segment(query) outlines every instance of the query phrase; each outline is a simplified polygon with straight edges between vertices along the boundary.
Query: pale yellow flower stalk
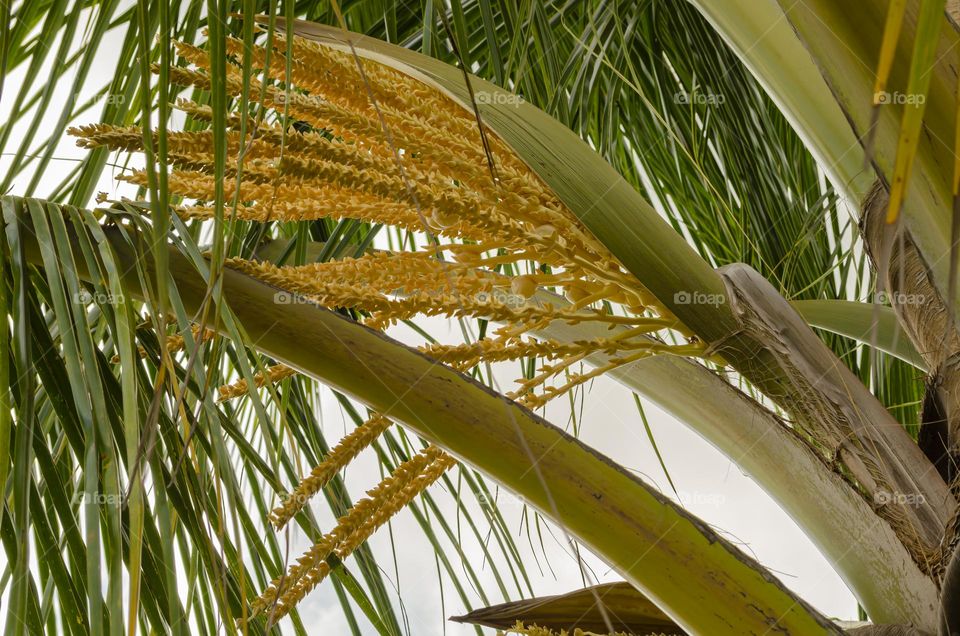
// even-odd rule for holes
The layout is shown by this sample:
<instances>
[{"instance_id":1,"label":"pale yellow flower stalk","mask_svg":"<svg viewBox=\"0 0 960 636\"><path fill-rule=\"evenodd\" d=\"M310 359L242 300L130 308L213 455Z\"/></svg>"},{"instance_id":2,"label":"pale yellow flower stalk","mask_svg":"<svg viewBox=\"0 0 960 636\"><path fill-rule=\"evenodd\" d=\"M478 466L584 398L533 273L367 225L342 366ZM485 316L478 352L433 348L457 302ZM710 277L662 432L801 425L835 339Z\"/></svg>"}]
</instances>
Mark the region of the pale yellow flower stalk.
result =
<instances>
[{"instance_id":1,"label":"pale yellow flower stalk","mask_svg":"<svg viewBox=\"0 0 960 636\"><path fill-rule=\"evenodd\" d=\"M571 356L558 365L547 366L539 376L522 384L522 391L517 392L523 394L523 403L529 408L535 408L543 406L551 400L562 395L594 378L598 377L612 370L650 356L651 352L643 350L628 355L612 358L608 363L596 367L585 373L574 373L569 375L566 383L560 386L545 386L542 394L538 395L531 392L534 387L543 384L548 378L553 377L585 358L586 354L578 354Z\"/></svg>"},{"instance_id":2,"label":"pale yellow flower stalk","mask_svg":"<svg viewBox=\"0 0 960 636\"><path fill-rule=\"evenodd\" d=\"M475 143L480 146L475 121L465 118L461 107L435 90L408 76L389 67L374 63L364 63L364 73L378 102L415 114L422 119L432 121L437 127L453 130L465 138L473 138ZM324 82L337 82L361 95L365 95L366 88L355 61L349 53L338 51L303 38L293 38L294 59L301 61L304 67L317 74L317 79ZM274 35L275 52L285 55L286 50L286 38L282 35ZM509 152L494 138L494 151L504 155L504 160L509 161ZM369 102L363 105L369 108Z\"/></svg>"},{"instance_id":3,"label":"pale yellow flower stalk","mask_svg":"<svg viewBox=\"0 0 960 636\"><path fill-rule=\"evenodd\" d=\"M374 313L366 323L373 328L380 329L400 320L419 315L444 315L452 317L481 317L512 325L562 320L571 324L583 322L601 322L614 325L648 326L652 332L669 327L674 323L663 319L640 316L622 316L592 311L581 312L558 309L547 303L540 306L529 304L515 305L511 299L492 294L465 295L443 289L438 292L417 291L398 298L391 298L360 281L344 283L329 282L306 275L298 267L279 267L269 263L232 259L228 266L270 284L302 295L328 307L354 308Z\"/></svg>"},{"instance_id":4,"label":"pale yellow flower stalk","mask_svg":"<svg viewBox=\"0 0 960 636\"><path fill-rule=\"evenodd\" d=\"M425 353L447 364L457 362L466 363L467 368L480 362L496 362L512 360L535 356L546 360L550 360L582 354L602 353L612 355L620 351L643 350L651 354L658 353L669 353L677 347L650 340L636 340L599 338L595 339L570 342L562 342L551 339L537 340L524 340L514 337L506 338L488 338L467 344L453 345L431 344L421 348Z\"/></svg>"},{"instance_id":5,"label":"pale yellow flower stalk","mask_svg":"<svg viewBox=\"0 0 960 636\"><path fill-rule=\"evenodd\" d=\"M346 558L379 528L434 482L447 470L456 464L456 460L450 456L440 452L432 463L412 479L404 483L402 487L389 493L373 513L366 517L363 523L342 541L335 551L337 557L342 560ZM295 586L284 592L279 601L274 616L283 616L320 583L329 574L329 568L324 562L322 567L314 567L299 578Z\"/></svg>"},{"instance_id":6,"label":"pale yellow flower stalk","mask_svg":"<svg viewBox=\"0 0 960 636\"><path fill-rule=\"evenodd\" d=\"M348 512L338 520L336 527L299 558L296 565L292 566L285 574L275 579L251 606L254 613L274 603L279 597L278 610L286 605L284 595L292 589L304 575L318 567L332 554L335 548L356 531L382 507L395 499L395 495L417 479L427 467L437 460L447 456L438 447L430 446L401 464L375 487L367 492L368 496L356 502ZM282 614L289 610L288 605Z\"/></svg>"},{"instance_id":7,"label":"pale yellow flower stalk","mask_svg":"<svg viewBox=\"0 0 960 636\"><path fill-rule=\"evenodd\" d=\"M364 155L341 144L327 144L336 150L326 154L337 160L317 160L294 154L286 156L279 164L269 159L271 144L261 139L246 159L240 197L244 200L252 199L269 200L268 210L240 207L238 218L258 220L310 218L310 202L326 211L316 216L344 215L376 222L392 222L408 229L423 229L424 209L428 212L432 230L460 238L535 248L529 256L555 267L567 267L607 282L607 286L583 281L572 286L571 290L596 288L604 291L580 295L595 300L628 296L638 285L613 262L598 257L587 243L573 240L572 225L544 207L528 206L514 193L504 193L491 209L480 195L461 188L440 186L436 176L412 185L378 170L387 166L362 159ZM213 163L212 152L204 149L212 145L210 133L174 133L170 155L184 166L202 169L198 171L178 170L170 176L170 190L176 193L201 198L210 198L214 190L212 179L201 170ZM84 145L111 145L128 150L140 143L132 130L99 128L75 130ZM277 189L278 180L297 176L301 182L294 188L306 191L304 196L294 196L288 187ZM211 211L192 205L184 210L195 216L207 216ZM145 173L135 172L124 179L140 184L147 182ZM564 222L569 226L567 236L558 237L555 226ZM505 254L498 257L501 261L516 261L520 255ZM414 209L409 190L411 186L419 209ZM235 135L229 139L239 148L239 139ZM448 218L446 222L433 225L432 220ZM638 306L642 301L636 299L627 306ZM527 218L529 226L515 218ZM314 147L327 143L314 140ZM509 201L516 201L516 208L510 208Z\"/></svg>"},{"instance_id":8,"label":"pale yellow flower stalk","mask_svg":"<svg viewBox=\"0 0 960 636\"><path fill-rule=\"evenodd\" d=\"M288 97L285 91L274 86L264 86L258 79L250 79L250 98L259 101L265 106L280 112L285 110L292 115L320 128L326 128L345 138L362 140L369 144L376 144L381 134L379 124L369 117L354 112L326 100L316 98L300 97L300 92ZM210 61L206 52L187 43L175 42L179 54L202 70L193 70L180 67L171 67L168 71L172 83L209 90L211 85L206 68ZM241 71L233 65L227 65L225 79L227 92L235 96L243 93L243 82Z\"/></svg>"},{"instance_id":9,"label":"pale yellow flower stalk","mask_svg":"<svg viewBox=\"0 0 960 636\"><path fill-rule=\"evenodd\" d=\"M264 94L263 105L278 111L286 110L292 115L320 128L325 128L346 140L362 144L387 156L393 155L383 144L381 127L378 119L370 114L363 114L330 100L297 92L287 95L283 90L269 85L264 92L261 82L255 79L250 82L250 97L258 99ZM437 168L442 167L456 174L476 172L481 164L479 158L471 161L454 151L463 148L445 131L438 131L407 118L405 125L395 126L392 132L395 142L417 155L419 160ZM176 83L209 89L210 83L206 73L175 67L170 69L171 80ZM178 43L178 52L202 69L209 63L206 52L190 45ZM241 94L243 84L239 69L228 64L226 79L228 91L235 95ZM425 138L433 142L427 146L422 145Z\"/></svg>"},{"instance_id":10,"label":"pale yellow flower stalk","mask_svg":"<svg viewBox=\"0 0 960 636\"><path fill-rule=\"evenodd\" d=\"M243 176L273 183L280 178L298 177L300 182L323 181L335 183L354 194L362 193L405 204L414 204L408 189L416 196L416 218L422 230L423 218L445 220L437 224L451 236L476 239L463 233L466 227L478 228L490 240L535 246L542 262L579 268L602 281L613 282L627 291L640 285L623 271L552 193L503 145L501 163L509 164L500 173L516 169L517 179L502 179L496 188L491 191L484 156L475 142L462 143L431 132L433 126L450 128L452 138L474 125L471 118L448 98L410 78L404 79L445 107L428 109L431 123L423 123L415 111L423 106L424 98L410 99L394 85L385 88L396 99L398 123L390 126L398 144L404 148L410 181L403 182L388 160L370 153L380 144L380 122L371 118L369 112L356 113L359 86L327 81L327 76L316 90L349 92L348 106L337 105L336 95L312 96L296 92L296 100L272 86L268 87L266 105L275 108L282 105L297 115L344 138L333 142L313 133L287 132L287 154L279 164L259 165L275 148L277 157L283 132L266 129L249 148ZM171 156L183 166L203 168L212 164L210 133L173 133ZM138 142L135 135L101 128L80 133L85 143L132 149ZM338 53L322 51L313 43L302 43L301 50L328 60L334 72L347 73L353 61ZM205 72L179 68L171 69L175 80L204 88L210 87ZM179 52L202 69L209 63L207 54L198 48L181 43ZM462 176L467 167L459 165L468 154L481 179L475 184ZM370 62L369 77L395 77L403 75ZM238 68L228 70L228 87L235 92L242 89ZM424 155L436 151L438 171L422 167ZM345 141L367 138L366 150ZM208 192L188 192L196 180L179 194L209 196ZM275 186L268 196L270 210L277 196ZM256 218L273 219L271 213L258 210ZM234 132L229 141L239 147L240 140ZM308 65L296 66L309 74ZM503 144L491 135L495 147ZM251 86L255 96L261 86ZM209 111L193 108L198 115ZM282 95L284 104L275 103Z\"/></svg>"},{"instance_id":11,"label":"pale yellow flower stalk","mask_svg":"<svg viewBox=\"0 0 960 636\"><path fill-rule=\"evenodd\" d=\"M433 130L410 116L405 120L401 117L400 122L391 122L391 131L397 143L419 156L420 160L432 155L437 167L453 168L453 174L462 179L465 172L485 166L485 156L477 155L479 146L462 145L443 130ZM375 147L381 131L379 121L369 115L353 115L349 107L341 107L328 99L291 98L275 87L268 87L266 104L274 108L285 105L295 115L332 130L338 135L365 141L371 147ZM501 203L514 216L527 217L536 226L552 223L557 225L567 239L576 243L586 243L605 252L603 247L579 226L579 222L570 214L561 212L562 206L554 197L546 199L550 205L542 206L538 200L544 189L539 181L528 177L523 183L501 184L512 185L512 189L502 187L494 192L482 189ZM184 57L204 69L209 59L204 51L190 45L179 44L178 49ZM176 72L178 80L203 88L209 88L209 82L202 73L171 69ZM238 95L242 87L239 68L228 67L228 88ZM260 95L261 84L254 79L250 88L253 95ZM328 91L339 84L328 82L325 86ZM427 138L432 144L422 145ZM523 172L529 176L529 171L524 166ZM463 157L473 155L473 160ZM511 153L506 153L515 161Z\"/></svg>"},{"instance_id":12,"label":"pale yellow flower stalk","mask_svg":"<svg viewBox=\"0 0 960 636\"><path fill-rule=\"evenodd\" d=\"M270 183L256 182L244 179L240 188L240 201L258 200L268 202L257 206L241 206L237 215L240 220L261 221L275 220L290 221L300 221L334 217L353 218L369 222L400 226L412 230L423 229L416 211L411 205L388 201L381 198L333 186L317 186L306 184L288 186L278 189ZM210 175L197 171L178 171L170 174L169 189L172 193L204 200L214 200L214 180ZM213 208L202 206L185 206L182 210L188 218L213 218ZM146 171L136 170L117 178L138 185L148 184ZM226 197L233 198L235 190L233 179L225 183Z\"/></svg>"},{"instance_id":13,"label":"pale yellow flower stalk","mask_svg":"<svg viewBox=\"0 0 960 636\"><path fill-rule=\"evenodd\" d=\"M269 384L274 384L297 373L296 370L281 364L269 366L265 371L254 373L254 384L258 389ZM242 379L232 384L225 385L218 388L218 401L223 401L247 395L248 391L248 385L246 380Z\"/></svg>"},{"instance_id":14,"label":"pale yellow flower stalk","mask_svg":"<svg viewBox=\"0 0 960 636\"><path fill-rule=\"evenodd\" d=\"M303 46L300 39L295 39L295 53L305 54L308 58L302 61L296 57L292 60L292 85L313 95L319 95L346 108L361 111L373 119L378 116L369 101L367 89L372 91L392 131L397 131L407 147L421 135L440 142L417 150L431 156L438 148L453 149L466 163L454 162L459 169L453 176L478 188L493 191L475 122L463 116L462 108L445 96L402 74L377 64L365 64L366 84L361 77L352 56L320 47ZM501 164L500 179L512 188L526 186L547 200L553 195L533 180L525 183L526 169L491 132L487 131L496 160ZM275 39L276 48L272 55L271 77L281 82L287 82L284 37ZM262 69L265 61L265 49L255 46L252 52L254 66ZM238 40L228 41L228 50L238 54L243 52L243 43ZM449 160L435 164L440 170L452 164Z\"/></svg>"},{"instance_id":15,"label":"pale yellow flower stalk","mask_svg":"<svg viewBox=\"0 0 960 636\"><path fill-rule=\"evenodd\" d=\"M493 274L476 270L464 264L438 261L435 257L435 252L395 252L371 251L358 258L345 257L341 259L277 269L291 276L309 282L320 280L336 283L366 286L387 294L420 291L451 291L451 286L460 294L475 294L493 291L496 280ZM243 271L248 265L247 261L229 260L227 266L235 265Z\"/></svg>"},{"instance_id":16,"label":"pale yellow flower stalk","mask_svg":"<svg viewBox=\"0 0 960 636\"><path fill-rule=\"evenodd\" d=\"M279 158L281 145L287 155L319 159L347 165L376 174L397 174L397 167L394 159L373 154L356 145L333 139L311 132L288 131L285 136L280 127L267 123L258 123L253 137L248 134L244 140L238 130L227 130L227 157L237 156L243 142L245 160ZM128 152L143 152L143 131L137 126L122 127L105 124L93 124L71 128L67 131L78 139L77 144L85 148L107 147ZM173 163L211 164L214 160L213 145L213 130L202 130L187 132L167 132L168 155ZM422 182L446 186L450 181L450 177L427 170L413 162L405 166L408 176ZM212 109L180 99L178 107L202 119L212 118ZM240 127L240 118L235 115L229 118L228 124L236 128ZM256 123L251 121L250 128Z\"/></svg>"},{"instance_id":17,"label":"pale yellow flower stalk","mask_svg":"<svg viewBox=\"0 0 960 636\"><path fill-rule=\"evenodd\" d=\"M430 123L433 127L456 134L467 142L469 148L479 151L482 146L475 119L463 110L461 106L435 89L390 67L365 61L364 74L378 102ZM293 38L295 58L303 61L303 69L318 74L316 78L325 86L333 83L349 88L351 94L366 96L367 85L363 82L352 55L331 49L306 39ZM521 193L540 200L541 204L559 211L564 207L539 178L532 175L527 167L493 131L485 129L498 169L500 191ZM468 175L457 173L450 175L459 180L466 180L473 188L476 181L483 187L491 187L488 168L484 158L477 170ZM286 39L282 36L274 36L275 53L285 54ZM371 108L370 102L364 102L364 107Z\"/></svg>"},{"instance_id":18,"label":"pale yellow flower stalk","mask_svg":"<svg viewBox=\"0 0 960 636\"><path fill-rule=\"evenodd\" d=\"M291 76L287 77L285 51L276 50L272 55L273 63L268 76L290 86L292 90L304 91L313 96L321 96L328 101L336 103L346 109L363 112L367 117L376 118L376 112L368 100L367 86L359 76L355 62L351 59L335 64L337 76L331 77L331 71L309 66L296 59L291 60ZM386 118L390 128L415 135L427 133L438 135L441 142L454 148L461 155L478 159L482 158L482 153L475 141L476 130L467 131L467 139L443 121L438 126L433 123L433 117L424 117L419 108L415 108L412 101L406 99L396 85L383 89L375 79L368 75L367 80L377 100L380 111ZM255 68L262 70L265 62L265 48L255 46L252 50L252 61ZM244 49L242 41L231 38L227 42L227 53L242 54ZM434 92L429 100L431 106L436 106L439 99ZM338 53L332 51L331 59Z\"/></svg>"},{"instance_id":19,"label":"pale yellow flower stalk","mask_svg":"<svg viewBox=\"0 0 960 636\"><path fill-rule=\"evenodd\" d=\"M165 349L170 353L174 353L185 348L185 337L179 334L175 334L166 337L164 344ZM202 342L212 339L216 334L214 330L206 329L202 337L199 336L200 330L198 324L191 326L191 332L195 341ZM147 350L143 347L138 345L137 349L139 357L147 357ZM115 364L120 362L119 355L112 357L111 362Z\"/></svg>"},{"instance_id":20,"label":"pale yellow flower stalk","mask_svg":"<svg viewBox=\"0 0 960 636\"><path fill-rule=\"evenodd\" d=\"M305 506L310 497L321 490L339 472L362 451L384 432L391 424L389 419L379 414L374 414L340 441L327 455L321 463L316 466L284 500L282 504L273 509L270 515L270 520L276 528L280 529Z\"/></svg>"}]
</instances>

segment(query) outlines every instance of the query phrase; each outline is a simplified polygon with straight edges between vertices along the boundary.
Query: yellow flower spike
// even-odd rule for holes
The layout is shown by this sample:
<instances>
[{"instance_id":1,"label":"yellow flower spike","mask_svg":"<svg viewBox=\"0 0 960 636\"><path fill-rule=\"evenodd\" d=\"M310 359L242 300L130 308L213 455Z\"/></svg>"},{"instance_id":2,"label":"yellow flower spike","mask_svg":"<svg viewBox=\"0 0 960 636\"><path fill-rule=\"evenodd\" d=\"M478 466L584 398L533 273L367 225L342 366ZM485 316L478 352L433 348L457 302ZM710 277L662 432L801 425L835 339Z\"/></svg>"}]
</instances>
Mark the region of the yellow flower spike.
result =
<instances>
[{"instance_id":1,"label":"yellow flower spike","mask_svg":"<svg viewBox=\"0 0 960 636\"><path fill-rule=\"evenodd\" d=\"M317 543L298 558L297 564L293 566L283 575L274 579L264 592L251 605L252 615L270 605L279 598L281 607L287 603L288 597L302 577L322 564L335 548L360 527L366 519L393 497L395 493L413 481L433 461L443 453L437 447L428 447L397 467L392 474L386 477L375 487L367 492L368 496L356 502L352 508L339 520L333 530L320 539Z\"/></svg>"},{"instance_id":2,"label":"yellow flower spike","mask_svg":"<svg viewBox=\"0 0 960 636\"><path fill-rule=\"evenodd\" d=\"M457 462L451 456L439 453L435 461L400 488L395 490L385 497L382 505L336 548L336 556L342 560L350 555L380 527L401 510ZM316 569L300 579L297 585L283 599L284 607L291 608L320 583L329 571L325 568Z\"/></svg>"},{"instance_id":3,"label":"yellow flower spike","mask_svg":"<svg viewBox=\"0 0 960 636\"><path fill-rule=\"evenodd\" d=\"M480 148L475 119L465 115L462 108L444 95L411 77L387 66L364 61L364 74L380 104L390 107L423 121L430 121L436 128L450 131L468 141L474 151ZM365 97L367 85L360 76L356 63L350 54L335 50L303 38L294 37L293 41L294 59L301 61L303 69L319 73L318 80L326 84L334 83L344 86L354 86L356 92ZM525 176L526 168L498 138L491 134L489 138L496 159L501 166L501 181L508 180L510 171L516 171L518 175ZM286 55L286 37L280 34L274 34L274 51ZM535 179L529 181L530 186L543 194L547 190ZM487 166L482 161L479 167L485 171ZM489 173L483 173L489 183Z\"/></svg>"},{"instance_id":4,"label":"yellow flower spike","mask_svg":"<svg viewBox=\"0 0 960 636\"><path fill-rule=\"evenodd\" d=\"M348 55L323 55L329 68L318 73L316 68L297 59L292 60L292 80L297 89L288 99L284 98L282 89L276 91L274 99L283 99L297 106L308 105L313 101L322 100L345 112L354 112L366 121L364 136L373 148L381 147L383 156L392 155L372 126L383 117L397 143L418 156L418 160L436 168L455 168L450 174L480 190L493 194L482 150L476 142L476 133L456 108L447 98L408 78L401 80L402 75L389 68L390 81L377 81L378 73L367 68L365 81L358 75L354 61ZM516 158L509 156L501 170L511 182L517 181L525 168ZM287 80L285 64L280 65L286 50L275 53L271 77L281 83ZM195 47L183 46L180 52L200 68L206 69L208 62L199 55ZM419 84L421 94L425 89L433 95L428 99L413 96L414 91L397 90L399 85ZM371 86L378 100L379 114L367 101L367 86ZM264 56L262 48L255 46L253 60L262 64ZM228 48L242 53L242 41L228 42ZM238 68L230 66L227 72L236 77ZM502 143L496 142L493 149L500 155ZM445 114L448 109L460 117L451 117ZM422 142L427 139L431 140L430 145Z\"/></svg>"},{"instance_id":5,"label":"yellow flower spike","mask_svg":"<svg viewBox=\"0 0 960 636\"><path fill-rule=\"evenodd\" d=\"M572 324L598 321L616 325L650 325L662 330L667 324L649 318L608 315L593 311L558 310L548 304L540 305L529 304L517 305L511 298L495 293L489 293L487 284L482 278L472 280L443 270L440 264L434 288L414 287L404 296L398 298L389 296L389 291L363 277L352 280L334 281L310 275L309 270L293 267L278 267L271 264L233 259L226 264L231 267L289 292L302 295L324 306L335 308L354 308L372 313L366 324L378 330L399 321L418 315L444 315L450 317L467 317L484 318L511 325L519 325L534 321L558 319ZM448 289L447 282L454 282L454 289Z\"/></svg>"},{"instance_id":6,"label":"yellow flower spike","mask_svg":"<svg viewBox=\"0 0 960 636\"><path fill-rule=\"evenodd\" d=\"M284 576L278 577L252 605L255 614L277 601L272 616L275 621L285 615L330 572L325 560L334 554L342 560L348 556L381 526L457 462L435 446L430 446L402 464L389 476L369 492L370 497L360 501L340 520L335 528L304 554Z\"/></svg>"},{"instance_id":7,"label":"yellow flower spike","mask_svg":"<svg viewBox=\"0 0 960 636\"><path fill-rule=\"evenodd\" d=\"M297 374L296 370L281 364L269 367L263 372L257 372L254 376L255 386L258 388L281 381L281 380ZM229 385L225 385L218 388L218 403L231 399L247 395L248 391L248 385L246 380L240 380L235 383Z\"/></svg>"},{"instance_id":8,"label":"yellow flower spike","mask_svg":"<svg viewBox=\"0 0 960 636\"><path fill-rule=\"evenodd\" d=\"M362 451L366 448L391 425L390 419L376 413L341 440L328 454L324 461L315 467L312 471L283 502L270 513L270 520L276 528L280 529L300 510L305 506L309 498L321 490L330 480Z\"/></svg>"},{"instance_id":9,"label":"yellow flower spike","mask_svg":"<svg viewBox=\"0 0 960 636\"><path fill-rule=\"evenodd\" d=\"M645 350L655 353L693 354L691 350L682 348L690 345L675 346L648 339L631 339L649 330L643 328L627 329L617 336L610 338L601 338L565 343L550 339L540 340L525 340L511 336L484 339L473 343L456 345L431 344L420 348L424 353L446 364L465 363L475 360L487 362L497 362L521 359L536 356L545 360L563 358L580 354L587 355L600 352L610 354L620 351Z\"/></svg>"}]
</instances>

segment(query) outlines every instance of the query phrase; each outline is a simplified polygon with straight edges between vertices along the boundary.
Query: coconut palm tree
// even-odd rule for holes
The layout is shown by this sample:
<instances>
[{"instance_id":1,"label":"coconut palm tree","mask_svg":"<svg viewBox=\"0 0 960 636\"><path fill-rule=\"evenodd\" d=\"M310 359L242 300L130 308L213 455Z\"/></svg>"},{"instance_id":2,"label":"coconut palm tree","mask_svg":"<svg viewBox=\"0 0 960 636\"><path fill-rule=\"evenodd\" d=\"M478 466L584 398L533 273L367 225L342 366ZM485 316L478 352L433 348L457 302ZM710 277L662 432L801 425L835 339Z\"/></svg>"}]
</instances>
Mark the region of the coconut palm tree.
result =
<instances>
[{"instance_id":1,"label":"coconut palm tree","mask_svg":"<svg viewBox=\"0 0 960 636\"><path fill-rule=\"evenodd\" d=\"M544 419L548 402L582 396L592 379L606 374L686 424L738 464L791 515L835 567L873 624L859 633L950 634L960 629L960 570L955 482L960 440L956 274L960 179L956 7L943 0L657 0L646 3L458 0L412 6L368 0L320 2L50 2L3 3L0 151L3 155L0 340L0 536L4 548L7 633L314 632L297 607L319 585L333 588L351 629L398 635L405 627L369 539L403 508L411 512L468 614L458 620L534 634L577 627L603 633L796 634L843 632L761 565L643 480ZM488 503L502 486L622 575L626 582L494 606L459 533L471 533L503 596L535 596L523 559L495 505L471 516L464 499ZM362 455L374 455L384 478L358 500L341 470ZM323 385L357 426L336 442L322 437ZM435 342L423 327L429 316L457 318L464 327L463 343ZM516 361L524 375L515 387L498 386L492 367ZM411 349L384 333L400 323L424 341ZM299 559L288 554L291 525L310 540ZM129 198L96 192L116 176L128 185ZM61 160L65 143L84 149L74 163ZM117 73L101 77L105 51Z\"/></svg>"}]
</instances>

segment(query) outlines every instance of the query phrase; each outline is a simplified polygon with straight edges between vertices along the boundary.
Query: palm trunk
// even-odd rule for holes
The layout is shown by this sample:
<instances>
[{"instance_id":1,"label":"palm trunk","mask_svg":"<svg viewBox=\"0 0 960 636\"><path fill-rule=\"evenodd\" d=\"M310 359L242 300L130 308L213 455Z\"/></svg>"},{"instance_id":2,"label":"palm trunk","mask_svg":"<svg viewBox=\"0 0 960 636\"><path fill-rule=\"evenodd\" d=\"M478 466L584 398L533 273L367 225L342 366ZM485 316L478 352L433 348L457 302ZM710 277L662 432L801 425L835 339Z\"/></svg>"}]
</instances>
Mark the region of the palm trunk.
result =
<instances>
[{"instance_id":1,"label":"palm trunk","mask_svg":"<svg viewBox=\"0 0 960 636\"><path fill-rule=\"evenodd\" d=\"M888 198L885 187L878 181L865 200L860 224L865 246L875 268L884 283L883 288L905 331L906 335L923 358L929 371L928 398L940 404L946 421L946 447L931 451L938 453L935 460L942 463L942 475L948 480L956 475L953 457L960 444L960 339L944 301L931 278L930 271L910 235L902 231L895 234L889 231L884 221ZM935 427L938 422L925 418L924 427Z\"/></svg>"}]
</instances>

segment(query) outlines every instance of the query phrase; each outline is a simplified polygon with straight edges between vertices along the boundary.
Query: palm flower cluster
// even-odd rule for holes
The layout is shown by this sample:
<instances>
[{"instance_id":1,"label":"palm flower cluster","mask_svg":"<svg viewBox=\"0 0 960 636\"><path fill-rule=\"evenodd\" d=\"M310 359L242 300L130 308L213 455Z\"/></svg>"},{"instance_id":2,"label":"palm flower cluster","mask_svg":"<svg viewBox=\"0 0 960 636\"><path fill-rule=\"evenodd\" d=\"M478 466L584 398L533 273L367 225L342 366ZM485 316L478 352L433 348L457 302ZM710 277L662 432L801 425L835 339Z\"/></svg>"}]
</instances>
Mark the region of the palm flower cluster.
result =
<instances>
[{"instance_id":1,"label":"palm flower cluster","mask_svg":"<svg viewBox=\"0 0 960 636\"><path fill-rule=\"evenodd\" d=\"M241 202L230 212L239 220L262 223L349 218L426 235L429 248L416 251L368 251L359 257L295 266L235 258L224 265L329 308L351 308L370 328L381 329L422 314L488 320L500 325L491 337L461 345L425 344L423 352L464 372L481 363L539 359L543 364L508 395L533 409L616 367L656 354L706 356L703 346L590 233L540 178L489 129L481 136L475 116L449 97L400 72L302 39L274 35L268 70L266 48L256 47L250 54L268 81L249 80L249 96L261 105L263 117L244 122L238 114L228 117L226 197ZM254 614L266 610L274 620L285 614L330 572L332 556L343 560L379 527L456 462L432 445L402 464L350 510L340 522L253 603ZM180 203L176 210L185 220L215 217L214 134L208 129L168 133L168 188ZM270 521L280 529L354 457L392 425L386 416L375 414L340 442L272 513ZM81 146L131 152L144 150L141 128L94 125L71 130ZM168 69L172 82L202 90L211 88L208 53L180 42L176 48L188 65ZM565 343L541 335L555 321L599 324L607 335ZM243 95L242 42L228 40L227 90L235 96ZM199 124L213 120L211 108L181 99L175 105ZM253 377L257 387L291 376L295 370L276 364ZM243 381L220 388L220 400L244 396L251 388ZM144 187L152 176L139 169L120 178ZM182 347L182 337L172 335L166 342L170 349ZM574 371L587 361L594 365L589 372Z\"/></svg>"},{"instance_id":2,"label":"palm flower cluster","mask_svg":"<svg viewBox=\"0 0 960 636\"><path fill-rule=\"evenodd\" d=\"M455 460L435 446L429 446L399 466L361 499L338 522L335 528L324 536L311 548L283 575L275 579L252 604L253 613L269 610L272 622L285 615L309 592L331 572L330 556L336 556L341 561L355 550L380 527L455 464Z\"/></svg>"}]
</instances>

